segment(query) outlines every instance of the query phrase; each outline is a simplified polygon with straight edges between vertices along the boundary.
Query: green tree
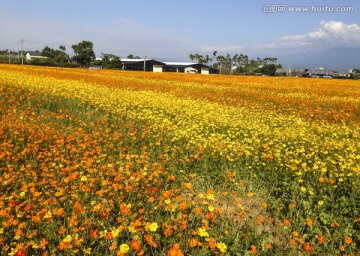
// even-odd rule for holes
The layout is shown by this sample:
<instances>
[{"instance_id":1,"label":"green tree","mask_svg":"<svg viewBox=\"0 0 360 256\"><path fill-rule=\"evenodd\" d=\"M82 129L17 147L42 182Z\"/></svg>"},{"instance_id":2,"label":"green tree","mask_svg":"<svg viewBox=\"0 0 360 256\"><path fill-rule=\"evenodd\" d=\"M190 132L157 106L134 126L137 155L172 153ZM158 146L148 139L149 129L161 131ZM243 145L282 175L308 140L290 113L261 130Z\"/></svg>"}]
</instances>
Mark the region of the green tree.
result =
<instances>
[{"instance_id":1,"label":"green tree","mask_svg":"<svg viewBox=\"0 0 360 256\"><path fill-rule=\"evenodd\" d=\"M50 58L54 58L55 54L55 50L49 47L50 46L45 46L43 50L42 51L42 56Z\"/></svg>"},{"instance_id":2,"label":"green tree","mask_svg":"<svg viewBox=\"0 0 360 256\"><path fill-rule=\"evenodd\" d=\"M271 76L275 76L276 71L277 67L277 65L273 64L267 64L263 65L260 71L263 74Z\"/></svg>"},{"instance_id":3,"label":"green tree","mask_svg":"<svg viewBox=\"0 0 360 256\"><path fill-rule=\"evenodd\" d=\"M120 57L112 54L102 53L101 57L102 59L101 63L103 68L106 69L121 69L122 67L122 63Z\"/></svg>"},{"instance_id":4,"label":"green tree","mask_svg":"<svg viewBox=\"0 0 360 256\"><path fill-rule=\"evenodd\" d=\"M142 59L138 56L136 56L132 54L130 54L126 57L129 59Z\"/></svg>"},{"instance_id":5,"label":"green tree","mask_svg":"<svg viewBox=\"0 0 360 256\"><path fill-rule=\"evenodd\" d=\"M206 64L211 61L212 61L212 59L207 53L205 56L197 53L195 54L190 54L189 57L192 61L196 60L199 64Z\"/></svg>"},{"instance_id":6,"label":"green tree","mask_svg":"<svg viewBox=\"0 0 360 256\"><path fill-rule=\"evenodd\" d=\"M59 49L55 49L48 47L50 46L45 46L43 50L42 51L42 55L45 57L51 58L49 59L51 60L47 59L46 62L47 62L59 65L62 65L68 62L69 61L69 57L67 53L66 55L65 49L66 50L65 46L61 46L63 45L59 46Z\"/></svg>"},{"instance_id":7,"label":"green tree","mask_svg":"<svg viewBox=\"0 0 360 256\"><path fill-rule=\"evenodd\" d=\"M67 53L66 55L66 50L65 46L61 45L60 45L58 50L55 50L55 54L54 58L56 63L61 64L68 63L69 61L69 57Z\"/></svg>"},{"instance_id":8,"label":"green tree","mask_svg":"<svg viewBox=\"0 0 360 256\"><path fill-rule=\"evenodd\" d=\"M82 66L87 67L89 67L92 60L93 61L95 58L95 54L93 50L93 44L92 42L83 40L83 41L77 44L72 45L72 48L75 54L74 58L73 56L73 60L74 60Z\"/></svg>"}]
</instances>

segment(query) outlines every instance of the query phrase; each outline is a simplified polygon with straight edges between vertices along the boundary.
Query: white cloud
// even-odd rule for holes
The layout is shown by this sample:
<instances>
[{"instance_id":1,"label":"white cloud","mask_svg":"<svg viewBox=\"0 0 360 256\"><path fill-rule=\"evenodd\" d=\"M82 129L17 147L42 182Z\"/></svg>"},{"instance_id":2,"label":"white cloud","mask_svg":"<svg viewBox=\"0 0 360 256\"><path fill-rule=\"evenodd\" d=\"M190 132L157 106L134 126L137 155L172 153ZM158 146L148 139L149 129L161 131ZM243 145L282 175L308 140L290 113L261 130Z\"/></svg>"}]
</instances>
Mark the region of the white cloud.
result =
<instances>
[{"instance_id":1,"label":"white cloud","mask_svg":"<svg viewBox=\"0 0 360 256\"><path fill-rule=\"evenodd\" d=\"M292 50L296 51L302 49L303 51L307 47L313 49L321 48L325 47L344 46L359 46L360 42L360 26L357 24L347 24L343 22L337 21L321 21L320 24L316 30L305 34L283 36L280 42L266 44L257 46L258 49L285 49L290 51Z\"/></svg>"}]
</instances>

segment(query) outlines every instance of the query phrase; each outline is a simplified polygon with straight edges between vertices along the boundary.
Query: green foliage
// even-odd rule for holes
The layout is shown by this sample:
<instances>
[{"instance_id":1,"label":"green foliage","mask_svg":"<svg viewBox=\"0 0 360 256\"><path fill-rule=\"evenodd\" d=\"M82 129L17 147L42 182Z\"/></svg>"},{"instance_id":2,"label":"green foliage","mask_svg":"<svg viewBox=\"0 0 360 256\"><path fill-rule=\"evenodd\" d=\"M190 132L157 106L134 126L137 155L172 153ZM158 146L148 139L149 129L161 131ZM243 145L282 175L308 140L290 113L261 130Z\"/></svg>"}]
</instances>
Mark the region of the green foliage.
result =
<instances>
[{"instance_id":1,"label":"green foliage","mask_svg":"<svg viewBox=\"0 0 360 256\"><path fill-rule=\"evenodd\" d=\"M261 69L261 73L265 75L274 76L275 76L276 71L277 67L275 64L265 64Z\"/></svg>"},{"instance_id":2,"label":"green foliage","mask_svg":"<svg viewBox=\"0 0 360 256\"><path fill-rule=\"evenodd\" d=\"M66 54L65 50L66 50L65 46L60 46L59 49L53 49L46 45L42 51L42 56L47 57L47 59L39 62L37 59L36 63L46 63L47 63L59 66L64 66L65 63L69 63L69 58L68 54ZM34 64L34 60L33 63L31 64Z\"/></svg>"},{"instance_id":3,"label":"green foliage","mask_svg":"<svg viewBox=\"0 0 360 256\"><path fill-rule=\"evenodd\" d=\"M140 59L140 57L138 56L132 55L134 54L130 54L126 57L129 59Z\"/></svg>"},{"instance_id":4,"label":"green foliage","mask_svg":"<svg viewBox=\"0 0 360 256\"><path fill-rule=\"evenodd\" d=\"M189 57L192 61L196 60L199 64L207 64L210 62L216 62L211 65L215 68L219 69L220 74L231 74L253 75L257 73L266 74L264 75L274 76L277 66L276 64L277 58L273 57L267 57L263 59L257 58L256 60L252 59L249 59L248 55L242 54L243 53L232 55L228 53L225 55L218 55L218 51L214 51L211 58L208 54L202 55L197 53L195 54L190 54Z\"/></svg>"},{"instance_id":5,"label":"green foliage","mask_svg":"<svg viewBox=\"0 0 360 256\"><path fill-rule=\"evenodd\" d=\"M120 57L112 54L102 53L101 57L102 59L100 65L105 69L121 69L122 67L122 63Z\"/></svg>"},{"instance_id":6,"label":"green foliage","mask_svg":"<svg viewBox=\"0 0 360 256\"><path fill-rule=\"evenodd\" d=\"M72 48L75 54L75 55L73 58L73 60L80 64L80 65L85 67L89 67L92 60L93 61L95 58L95 54L93 48L93 44L92 42L83 40L83 41L77 44L72 45Z\"/></svg>"}]
</instances>

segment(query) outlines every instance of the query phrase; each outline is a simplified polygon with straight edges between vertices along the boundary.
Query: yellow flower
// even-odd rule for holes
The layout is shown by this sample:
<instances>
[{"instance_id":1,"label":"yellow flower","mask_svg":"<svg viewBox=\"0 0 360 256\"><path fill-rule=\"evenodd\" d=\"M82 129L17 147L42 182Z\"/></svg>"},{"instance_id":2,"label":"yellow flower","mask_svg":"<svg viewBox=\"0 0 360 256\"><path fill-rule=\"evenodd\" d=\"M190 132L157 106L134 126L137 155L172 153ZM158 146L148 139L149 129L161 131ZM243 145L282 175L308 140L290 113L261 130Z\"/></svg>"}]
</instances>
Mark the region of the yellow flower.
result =
<instances>
[{"instance_id":1,"label":"yellow flower","mask_svg":"<svg viewBox=\"0 0 360 256\"><path fill-rule=\"evenodd\" d=\"M318 201L318 205L321 206L324 204L324 201L320 200L322 201Z\"/></svg>"},{"instance_id":2,"label":"yellow flower","mask_svg":"<svg viewBox=\"0 0 360 256\"><path fill-rule=\"evenodd\" d=\"M156 231L158 227L158 224L155 222L151 223L149 226L149 230L153 232L157 232Z\"/></svg>"},{"instance_id":3,"label":"yellow flower","mask_svg":"<svg viewBox=\"0 0 360 256\"><path fill-rule=\"evenodd\" d=\"M119 246L121 247L120 248L119 252L125 254L129 252L130 248L127 244L123 244Z\"/></svg>"},{"instance_id":4,"label":"yellow flower","mask_svg":"<svg viewBox=\"0 0 360 256\"><path fill-rule=\"evenodd\" d=\"M86 249L85 248L83 249L82 250L84 254L89 254L90 256L91 252L92 249L90 247Z\"/></svg>"},{"instance_id":5,"label":"yellow flower","mask_svg":"<svg viewBox=\"0 0 360 256\"><path fill-rule=\"evenodd\" d=\"M208 237L209 235L205 228L199 228L198 231L199 236L204 237Z\"/></svg>"},{"instance_id":6,"label":"yellow flower","mask_svg":"<svg viewBox=\"0 0 360 256\"><path fill-rule=\"evenodd\" d=\"M52 215L51 211L50 211L46 212L46 214L44 216L45 219L48 219L52 217Z\"/></svg>"},{"instance_id":7,"label":"yellow flower","mask_svg":"<svg viewBox=\"0 0 360 256\"><path fill-rule=\"evenodd\" d=\"M71 235L67 235L63 240L63 242L69 243L73 240L72 239Z\"/></svg>"},{"instance_id":8,"label":"yellow flower","mask_svg":"<svg viewBox=\"0 0 360 256\"><path fill-rule=\"evenodd\" d=\"M128 226L128 228L129 232L134 233L136 233L136 228L133 226Z\"/></svg>"},{"instance_id":9,"label":"yellow flower","mask_svg":"<svg viewBox=\"0 0 360 256\"><path fill-rule=\"evenodd\" d=\"M34 243L32 244L32 248L37 249L40 247L38 244Z\"/></svg>"},{"instance_id":10,"label":"yellow flower","mask_svg":"<svg viewBox=\"0 0 360 256\"><path fill-rule=\"evenodd\" d=\"M220 253L226 253L227 247L223 242L217 242L216 245L217 248L219 249Z\"/></svg>"},{"instance_id":11,"label":"yellow flower","mask_svg":"<svg viewBox=\"0 0 360 256\"><path fill-rule=\"evenodd\" d=\"M20 195L22 197L24 197L26 193L25 192L21 192Z\"/></svg>"},{"instance_id":12,"label":"yellow flower","mask_svg":"<svg viewBox=\"0 0 360 256\"><path fill-rule=\"evenodd\" d=\"M302 192L304 192L308 189L304 188L306 187L302 187L300 188Z\"/></svg>"},{"instance_id":13,"label":"yellow flower","mask_svg":"<svg viewBox=\"0 0 360 256\"><path fill-rule=\"evenodd\" d=\"M214 200L215 197L214 194L207 194L207 196L206 196L208 200Z\"/></svg>"},{"instance_id":14,"label":"yellow flower","mask_svg":"<svg viewBox=\"0 0 360 256\"><path fill-rule=\"evenodd\" d=\"M121 231L117 228L115 228L111 230L111 232L114 238L118 237L120 232Z\"/></svg>"},{"instance_id":15,"label":"yellow flower","mask_svg":"<svg viewBox=\"0 0 360 256\"><path fill-rule=\"evenodd\" d=\"M211 205L209 205L208 208L209 211L212 212L214 211L214 207Z\"/></svg>"},{"instance_id":16,"label":"yellow flower","mask_svg":"<svg viewBox=\"0 0 360 256\"><path fill-rule=\"evenodd\" d=\"M82 180L83 182L88 180L86 176L82 176L81 178L81 182Z\"/></svg>"}]
</instances>

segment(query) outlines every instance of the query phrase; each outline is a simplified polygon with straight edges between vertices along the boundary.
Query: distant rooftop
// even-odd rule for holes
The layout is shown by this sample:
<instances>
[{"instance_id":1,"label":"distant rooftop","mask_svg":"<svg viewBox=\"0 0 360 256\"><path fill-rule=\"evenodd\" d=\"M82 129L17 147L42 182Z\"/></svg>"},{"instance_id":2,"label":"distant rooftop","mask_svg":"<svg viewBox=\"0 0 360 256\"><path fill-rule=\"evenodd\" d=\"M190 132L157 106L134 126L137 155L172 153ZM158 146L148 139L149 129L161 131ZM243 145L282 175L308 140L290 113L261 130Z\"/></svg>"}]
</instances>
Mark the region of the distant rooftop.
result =
<instances>
[{"instance_id":1,"label":"distant rooftop","mask_svg":"<svg viewBox=\"0 0 360 256\"><path fill-rule=\"evenodd\" d=\"M198 63L188 62L163 62L167 65L178 66L188 66L193 65Z\"/></svg>"}]
</instances>

